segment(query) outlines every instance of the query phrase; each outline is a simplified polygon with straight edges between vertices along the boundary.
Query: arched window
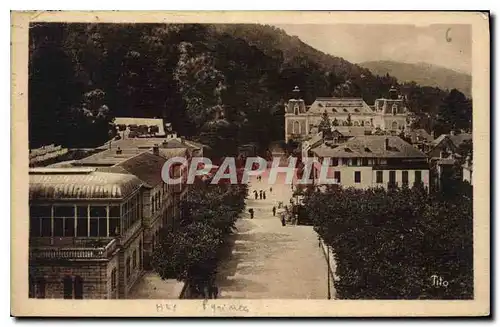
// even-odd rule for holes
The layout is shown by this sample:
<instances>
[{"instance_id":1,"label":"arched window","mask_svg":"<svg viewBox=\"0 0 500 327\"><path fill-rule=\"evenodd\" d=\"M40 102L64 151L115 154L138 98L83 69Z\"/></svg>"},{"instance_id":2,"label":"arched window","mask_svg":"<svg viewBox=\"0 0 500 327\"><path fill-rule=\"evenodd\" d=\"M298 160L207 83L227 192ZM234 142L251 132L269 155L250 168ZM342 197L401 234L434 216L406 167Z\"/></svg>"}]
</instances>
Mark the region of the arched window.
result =
<instances>
[{"instance_id":1,"label":"arched window","mask_svg":"<svg viewBox=\"0 0 500 327\"><path fill-rule=\"evenodd\" d=\"M392 124L392 128L393 130L397 130L398 126L398 123L395 121L393 121Z\"/></svg>"},{"instance_id":2,"label":"arched window","mask_svg":"<svg viewBox=\"0 0 500 327\"><path fill-rule=\"evenodd\" d=\"M296 134L300 134L301 132L300 127L300 123L298 121L294 121L293 124L293 133Z\"/></svg>"},{"instance_id":3,"label":"arched window","mask_svg":"<svg viewBox=\"0 0 500 327\"><path fill-rule=\"evenodd\" d=\"M392 109L392 114L394 115L398 113L398 106L395 104L393 104Z\"/></svg>"},{"instance_id":4,"label":"arched window","mask_svg":"<svg viewBox=\"0 0 500 327\"><path fill-rule=\"evenodd\" d=\"M298 115L299 113L299 106L297 105L294 106L294 111L295 115Z\"/></svg>"},{"instance_id":5,"label":"arched window","mask_svg":"<svg viewBox=\"0 0 500 327\"><path fill-rule=\"evenodd\" d=\"M359 126L359 122L358 121L354 121L353 124L355 126Z\"/></svg>"},{"instance_id":6,"label":"arched window","mask_svg":"<svg viewBox=\"0 0 500 327\"><path fill-rule=\"evenodd\" d=\"M74 285L75 299L83 299L83 278L79 276L75 276L74 281Z\"/></svg>"},{"instance_id":7,"label":"arched window","mask_svg":"<svg viewBox=\"0 0 500 327\"><path fill-rule=\"evenodd\" d=\"M63 298L66 299L72 299L73 297L73 281L71 276L67 275L63 277Z\"/></svg>"}]
</instances>

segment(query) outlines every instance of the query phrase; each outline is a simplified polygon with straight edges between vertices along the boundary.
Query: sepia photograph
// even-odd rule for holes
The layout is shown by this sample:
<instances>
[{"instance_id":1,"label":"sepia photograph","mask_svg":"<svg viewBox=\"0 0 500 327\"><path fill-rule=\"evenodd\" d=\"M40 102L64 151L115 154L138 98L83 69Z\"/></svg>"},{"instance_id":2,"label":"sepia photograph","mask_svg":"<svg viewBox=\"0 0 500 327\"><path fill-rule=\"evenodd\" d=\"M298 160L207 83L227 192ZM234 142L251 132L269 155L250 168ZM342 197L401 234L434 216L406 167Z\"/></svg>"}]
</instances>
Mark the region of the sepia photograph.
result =
<instances>
[{"instance_id":1,"label":"sepia photograph","mask_svg":"<svg viewBox=\"0 0 500 327\"><path fill-rule=\"evenodd\" d=\"M12 12L12 51L18 53L12 63L12 179L12 314L16 316L227 316L324 316L489 315L490 177L489 12L402 12L266 13L164 13Z\"/></svg>"}]
</instances>

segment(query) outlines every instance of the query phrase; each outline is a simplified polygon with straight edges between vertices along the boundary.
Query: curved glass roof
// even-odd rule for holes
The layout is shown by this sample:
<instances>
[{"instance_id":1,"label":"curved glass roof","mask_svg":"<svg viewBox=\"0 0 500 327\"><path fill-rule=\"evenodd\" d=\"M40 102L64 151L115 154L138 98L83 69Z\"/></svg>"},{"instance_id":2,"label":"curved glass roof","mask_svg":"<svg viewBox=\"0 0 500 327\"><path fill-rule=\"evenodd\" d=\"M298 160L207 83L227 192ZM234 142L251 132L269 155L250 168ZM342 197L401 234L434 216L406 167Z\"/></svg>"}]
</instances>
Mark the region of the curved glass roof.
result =
<instances>
[{"instance_id":1,"label":"curved glass roof","mask_svg":"<svg viewBox=\"0 0 500 327\"><path fill-rule=\"evenodd\" d=\"M76 199L80 200L107 199L123 199L136 192L144 183L135 176L130 174L90 171L73 171L69 168L66 172L62 169L53 171L47 170L34 170L30 171L29 181L30 185L29 190L29 196L30 200L63 200Z\"/></svg>"}]
</instances>

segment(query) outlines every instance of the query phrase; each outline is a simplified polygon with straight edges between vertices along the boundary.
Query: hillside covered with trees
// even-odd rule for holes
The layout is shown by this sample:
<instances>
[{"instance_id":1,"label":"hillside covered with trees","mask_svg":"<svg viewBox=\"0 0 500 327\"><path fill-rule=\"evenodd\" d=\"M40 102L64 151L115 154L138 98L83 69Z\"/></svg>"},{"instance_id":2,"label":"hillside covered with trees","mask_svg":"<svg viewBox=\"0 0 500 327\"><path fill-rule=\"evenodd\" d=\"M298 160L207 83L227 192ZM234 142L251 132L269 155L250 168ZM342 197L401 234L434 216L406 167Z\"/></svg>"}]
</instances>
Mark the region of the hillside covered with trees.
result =
<instances>
[{"instance_id":1,"label":"hillside covered with trees","mask_svg":"<svg viewBox=\"0 0 500 327\"><path fill-rule=\"evenodd\" d=\"M452 94L434 87L421 87L414 83L398 84L397 80L389 75L376 76L366 69L318 51L299 40L272 26L254 25L148 24L71 24L48 23L33 25L30 29L29 85L29 137L31 149L51 142L68 147L88 147L103 144L109 137L109 125L116 116L157 117L172 123L173 129L182 135L207 143L213 147L222 147L226 156L234 153L238 145L254 141L264 150L270 141L283 139L283 105L296 84L300 87L305 101L310 104L318 96L350 96L363 97L370 105L377 98L385 95L391 85L397 85L407 97L410 109L421 116L418 124L429 130L435 128L444 133L452 128L471 127L471 102L460 93L452 90ZM441 116L441 125L435 126Z\"/></svg>"}]
</instances>

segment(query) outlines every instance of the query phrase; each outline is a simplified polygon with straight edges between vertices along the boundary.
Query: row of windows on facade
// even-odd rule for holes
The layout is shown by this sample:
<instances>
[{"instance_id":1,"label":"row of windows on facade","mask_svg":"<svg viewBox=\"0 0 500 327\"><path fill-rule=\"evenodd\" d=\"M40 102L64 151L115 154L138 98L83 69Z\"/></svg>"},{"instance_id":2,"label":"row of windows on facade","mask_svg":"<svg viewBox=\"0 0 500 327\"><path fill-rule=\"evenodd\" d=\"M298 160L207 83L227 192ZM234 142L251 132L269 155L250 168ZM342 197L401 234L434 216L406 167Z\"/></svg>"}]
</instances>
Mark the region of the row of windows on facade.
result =
<instances>
[{"instance_id":1,"label":"row of windows on facade","mask_svg":"<svg viewBox=\"0 0 500 327\"><path fill-rule=\"evenodd\" d=\"M379 165L383 165L388 164L388 160L387 159L377 158L325 158L320 162L323 162L323 160L329 160L329 166L364 166Z\"/></svg>"},{"instance_id":2,"label":"row of windows on facade","mask_svg":"<svg viewBox=\"0 0 500 327\"><path fill-rule=\"evenodd\" d=\"M346 120L339 120L335 121L332 121L333 126L350 126L352 123L352 126L359 127L364 127L362 126L370 127L372 126L381 128L379 124L375 125L369 121L352 121L350 125ZM299 121L294 121L292 124L292 134L300 134L305 133L305 129L304 131L305 126L301 125ZM400 130L404 127L402 126L401 126L396 122L395 121L391 123L391 129L395 130L400 129ZM311 126L310 128L311 128L315 126Z\"/></svg>"},{"instance_id":3,"label":"row of windows on facade","mask_svg":"<svg viewBox=\"0 0 500 327\"><path fill-rule=\"evenodd\" d=\"M164 182L162 189L158 190L152 197L151 207L152 213L153 214L158 211L161 210L163 200L165 197L168 191L168 184Z\"/></svg>"},{"instance_id":4,"label":"row of windows on facade","mask_svg":"<svg viewBox=\"0 0 500 327\"><path fill-rule=\"evenodd\" d=\"M141 208L139 196L135 196L130 200L120 205L30 205L30 237L117 237L129 229L137 221L141 219Z\"/></svg>"},{"instance_id":5,"label":"row of windows on facade","mask_svg":"<svg viewBox=\"0 0 500 327\"><path fill-rule=\"evenodd\" d=\"M67 275L62 279L63 291L63 299L83 299L83 278L79 276L71 276ZM46 286L47 282L45 278L41 278L35 279L30 274L29 279L29 298L46 298Z\"/></svg>"},{"instance_id":6,"label":"row of windows on facade","mask_svg":"<svg viewBox=\"0 0 500 327\"><path fill-rule=\"evenodd\" d=\"M409 185L409 171L402 171L402 178L401 180L403 185ZM389 184L396 184L396 171L389 171ZM376 171L376 183L384 183L383 175L383 171ZM361 176L361 171L354 171L354 183L362 183ZM415 171L414 174L416 184L422 182L422 171ZM337 183L341 183L341 171L334 171L334 178Z\"/></svg>"},{"instance_id":7,"label":"row of windows on facade","mask_svg":"<svg viewBox=\"0 0 500 327\"><path fill-rule=\"evenodd\" d=\"M402 163L401 159L395 158L388 158L390 159L382 158L330 158L327 157L323 158L319 158L320 163L322 163L326 160L328 160L328 165L333 167L340 166L365 166L369 167L379 165L394 165L405 164L404 161ZM367 147L364 151L369 152Z\"/></svg>"}]
</instances>

